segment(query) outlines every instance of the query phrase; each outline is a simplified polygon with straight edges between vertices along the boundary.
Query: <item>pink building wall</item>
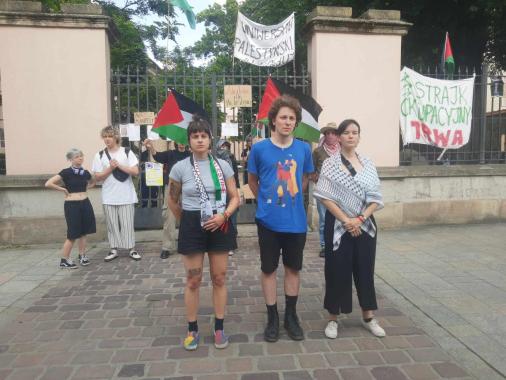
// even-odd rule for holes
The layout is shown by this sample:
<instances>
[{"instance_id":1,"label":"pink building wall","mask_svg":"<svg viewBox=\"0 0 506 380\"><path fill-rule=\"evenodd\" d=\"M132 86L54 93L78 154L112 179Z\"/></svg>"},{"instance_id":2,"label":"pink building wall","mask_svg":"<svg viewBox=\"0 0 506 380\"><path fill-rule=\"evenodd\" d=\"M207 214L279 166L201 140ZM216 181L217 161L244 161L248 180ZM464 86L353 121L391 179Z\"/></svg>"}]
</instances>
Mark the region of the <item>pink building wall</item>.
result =
<instances>
[{"instance_id":1,"label":"pink building wall","mask_svg":"<svg viewBox=\"0 0 506 380\"><path fill-rule=\"evenodd\" d=\"M80 148L85 153L85 166L90 168L93 155L102 146L98 131L111 121L109 75L109 43L106 29L88 28L13 26L0 25L0 67L2 78L3 112L5 133L7 170L8 175L55 173L69 164L64 157L68 149L74 147Z\"/></svg>"}]
</instances>

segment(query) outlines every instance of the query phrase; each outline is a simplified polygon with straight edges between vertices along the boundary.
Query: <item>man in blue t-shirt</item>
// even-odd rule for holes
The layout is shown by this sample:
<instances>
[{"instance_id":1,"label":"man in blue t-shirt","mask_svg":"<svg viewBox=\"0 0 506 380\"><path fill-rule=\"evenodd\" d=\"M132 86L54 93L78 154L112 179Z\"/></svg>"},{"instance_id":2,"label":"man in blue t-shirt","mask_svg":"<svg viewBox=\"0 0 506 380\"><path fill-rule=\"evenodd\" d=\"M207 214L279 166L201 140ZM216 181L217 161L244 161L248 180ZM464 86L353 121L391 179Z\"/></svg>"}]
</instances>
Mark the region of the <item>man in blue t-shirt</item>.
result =
<instances>
[{"instance_id":1,"label":"man in blue t-shirt","mask_svg":"<svg viewBox=\"0 0 506 380\"><path fill-rule=\"evenodd\" d=\"M296 341L305 338L296 313L296 306L299 290L300 278L307 228L306 213L304 207L303 194L308 184L308 174L314 171L310 147L304 142L294 139L292 134L297 124L301 119L301 106L295 98L283 95L274 101L268 115L271 137L252 146L248 162L248 183L257 200L256 220L259 240L262 276L262 286L268 314L268 321L264 333L264 339L269 342L276 342L279 337L279 319L276 302L277 298L276 291L277 286L276 273L281 254L285 270L284 285L286 302L284 326L289 336Z\"/></svg>"}]
</instances>

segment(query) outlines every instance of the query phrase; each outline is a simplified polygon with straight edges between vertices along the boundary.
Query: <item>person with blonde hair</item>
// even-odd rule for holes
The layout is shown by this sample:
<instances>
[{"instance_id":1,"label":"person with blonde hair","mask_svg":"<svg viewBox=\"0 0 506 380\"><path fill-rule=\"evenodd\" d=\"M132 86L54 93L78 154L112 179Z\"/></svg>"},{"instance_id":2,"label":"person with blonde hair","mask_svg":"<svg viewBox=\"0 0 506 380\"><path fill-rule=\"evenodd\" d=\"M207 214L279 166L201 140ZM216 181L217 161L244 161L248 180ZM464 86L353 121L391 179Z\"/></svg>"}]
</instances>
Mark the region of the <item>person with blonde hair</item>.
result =
<instances>
[{"instance_id":1,"label":"person with blonde hair","mask_svg":"<svg viewBox=\"0 0 506 380\"><path fill-rule=\"evenodd\" d=\"M103 260L108 262L118 258L118 249L128 249L130 258L136 261L142 259L135 247L134 216L135 205L138 201L132 177L139 175L138 159L129 148L120 147L120 135L118 129L107 125L100 133L106 147L95 155L92 169L95 174L97 181L103 181L102 188L102 200L106 222L110 251Z\"/></svg>"},{"instance_id":2,"label":"person with blonde hair","mask_svg":"<svg viewBox=\"0 0 506 380\"><path fill-rule=\"evenodd\" d=\"M81 266L85 266L90 263L88 258L85 253L86 243L86 236L96 232L96 226L95 217L92 205L87 196L87 189L94 186L94 179L88 170L85 170L82 166L84 157L81 150L73 148L67 152L66 157L70 162L71 166L62 170L56 175L50 178L45 184L46 187L63 192L65 196L64 208L64 212L67 225L67 238L64 243L59 266L63 269L73 269L77 268L76 264L70 259L70 256L75 240L79 240L79 251L78 260Z\"/></svg>"}]
</instances>

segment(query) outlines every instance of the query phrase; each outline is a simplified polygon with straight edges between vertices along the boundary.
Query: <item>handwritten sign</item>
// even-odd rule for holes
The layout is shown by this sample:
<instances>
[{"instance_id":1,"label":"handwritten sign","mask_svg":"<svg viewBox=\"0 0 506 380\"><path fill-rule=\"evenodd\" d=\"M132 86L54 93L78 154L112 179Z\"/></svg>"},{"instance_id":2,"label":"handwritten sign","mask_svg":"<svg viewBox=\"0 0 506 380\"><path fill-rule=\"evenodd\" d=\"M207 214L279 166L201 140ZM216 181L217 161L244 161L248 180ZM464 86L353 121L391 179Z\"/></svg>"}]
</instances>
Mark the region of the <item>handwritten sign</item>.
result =
<instances>
[{"instance_id":1,"label":"handwritten sign","mask_svg":"<svg viewBox=\"0 0 506 380\"><path fill-rule=\"evenodd\" d=\"M252 89L251 85L224 85L224 93L225 107L229 108L236 107L252 107Z\"/></svg>"},{"instance_id":2,"label":"handwritten sign","mask_svg":"<svg viewBox=\"0 0 506 380\"><path fill-rule=\"evenodd\" d=\"M221 136L223 137L234 136L238 136L238 123L230 123L226 122L228 123L222 123L221 126Z\"/></svg>"},{"instance_id":3,"label":"handwritten sign","mask_svg":"<svg viewBox=\"0 0 506 380\"><path fill-rule=\"evenodd\" d=\"M294 13L278 24L269 26L263 25L250 20L239 12L236 27L234 46L234 57L251 64L258 66L262 66L279 67L294 59L295 51L295 26Z\"/></svg>"},{"instance_id":4,"label":"handwritten sign","mask_svg":"<svg viewBox=\"0 0 506 380\"><path fill-rule=\"evenodd\" d=\"M400 108L400 124L404 144L414 143L430 145L445 149L452 148L459 148L468 143L470 135L472 116L474 81L474 77L462 80L439 80L423 76L414 71L404 67L400 74L401 103Z\"/></svg>"},{"instance_id":5,"label":"handwritten sign","mask_svg":"<svg viewBox=\"0 0 506 380\"><path fill-rule=\"evenodd\" d=\"M134 123L138 125L152 125L154 122L155 116L154 112L134 112Z\"/></svg>"}]
</instances>

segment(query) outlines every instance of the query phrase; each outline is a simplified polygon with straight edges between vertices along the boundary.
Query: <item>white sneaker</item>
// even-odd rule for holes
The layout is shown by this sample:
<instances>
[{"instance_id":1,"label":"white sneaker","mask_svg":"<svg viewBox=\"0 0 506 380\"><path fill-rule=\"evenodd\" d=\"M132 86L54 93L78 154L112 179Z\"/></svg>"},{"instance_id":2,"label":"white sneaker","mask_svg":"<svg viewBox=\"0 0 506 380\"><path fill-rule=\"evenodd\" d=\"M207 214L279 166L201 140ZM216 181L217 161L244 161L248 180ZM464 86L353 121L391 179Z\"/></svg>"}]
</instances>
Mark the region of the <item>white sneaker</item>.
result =
<instances>
[{"instance_id":1,"label":"white sneaker","mask_svg":"<svg viewBox=\"0 0 506 380\"><path fill-rule=\"evenodd\" d=\"M105 262L109 262L113 260L118 257L118 255L116 251L110 251L106 257L104 259Z\"/></svg>"},{"instance_id":2,"label":"white sneaker","mask_svg":"<svg viewBox=\"0 0 506 380\"><path fill-rule=\"evenodd\" d=\"M330 320L327 325L324 332L325 332L325 336L330 339L334 339L337 338L338 332L338 325L337 321Z\"/></svg>"},{"instance_id":3,"label":"white sneaker","mask_svg":"<svg viewBox=\"0 0 506 380\"><path fill-rule=\"evenodd\" d=\"M232 256L236 253L232 250L231 250L228 252L228 256Z\"/></svg>"},{"instance_id":4,"label":"white sneaker","mask_svg":"<svg viewBox=\"0 0 506 380\"><path fill-rule=\"evenodd\" d=\"M362 318L361 321L363 326L374 335L377 337L385 337L386 334L383 328L379 325L378 321L374 318L370 321L366 323Z\"/></svg>"},{"instance_id":5,"label":"white sneaker","mask_svg":"<svg viewBox=\"0 0 506 380\"><path fill-rule=\"evenodd\" d=\"M130 258L131 258L136 261L141 260L141 257L139 253L135 250L131 250L129 254Z\"/></svg>"}]
</instances>

